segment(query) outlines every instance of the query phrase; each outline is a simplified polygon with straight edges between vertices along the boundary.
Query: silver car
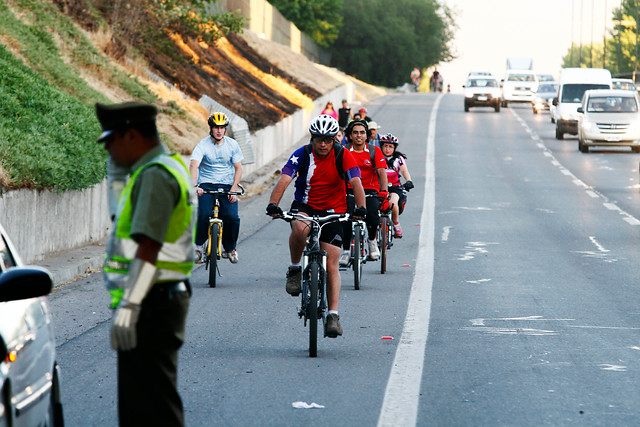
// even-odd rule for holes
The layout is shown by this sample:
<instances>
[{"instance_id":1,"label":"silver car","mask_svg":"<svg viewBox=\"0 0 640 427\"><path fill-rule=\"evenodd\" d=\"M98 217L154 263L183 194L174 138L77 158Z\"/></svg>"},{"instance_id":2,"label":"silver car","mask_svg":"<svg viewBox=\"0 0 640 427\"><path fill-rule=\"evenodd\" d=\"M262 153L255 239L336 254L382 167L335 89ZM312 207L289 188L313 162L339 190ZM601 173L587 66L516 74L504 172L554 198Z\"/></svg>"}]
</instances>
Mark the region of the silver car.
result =
<instances>
[{"instance_id":1,"label":"silver car","mask_svg":"<svg viewBox=\"0 0 640 427\"><path fill-rule=\"evenodd\" d=\"M51 291L53 283L50 273L43 268L23 266L22 262L4 229L0 225L0 426L51 426L58 427L63 426L63 415L60 394L60 373L55 357L55 340L49 307L45 296Z\"/></svg>"},{"instance_id":2,"label":"silver car","mask_svg":"<svg viewBox=\"0 0 640 427\"><path fill-rule=\"evenodd\" d=\"M577 111L580 116L578 122L578 150L584 153L589 152L589 147L596 146L628 146L635 152L640 152L640 109L637 95L633 91L610 89L587 90Z\"/></svg>"}]
</instances>

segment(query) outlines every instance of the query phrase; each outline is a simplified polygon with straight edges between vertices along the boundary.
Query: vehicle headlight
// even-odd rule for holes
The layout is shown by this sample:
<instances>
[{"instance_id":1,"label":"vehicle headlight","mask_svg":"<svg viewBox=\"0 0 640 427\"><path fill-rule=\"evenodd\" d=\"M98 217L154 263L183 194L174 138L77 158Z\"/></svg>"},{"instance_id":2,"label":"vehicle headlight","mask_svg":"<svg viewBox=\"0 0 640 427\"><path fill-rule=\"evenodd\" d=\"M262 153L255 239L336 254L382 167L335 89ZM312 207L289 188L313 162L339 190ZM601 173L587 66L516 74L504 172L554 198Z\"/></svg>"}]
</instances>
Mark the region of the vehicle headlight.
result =
<instances>
[{"instance_id":1,"label":"vehicle headlight","mask_svg":"<svg viewBox=\"0 0 640 427\"><path fill-rule=\"evenodd\" d=\"M593 126L593 123L589 121L583 120L582 122L582 126L585 131L589 131L592 130Z\"/></svg>"},{"instance_id":2,"label":"vehicle headlight","mask_svg":"<svg viewBox=\"0 0 640 427\"><path fill-rule=\"evenodd\" d=\"M571 120L576 120L577 118L574 114L570 113L564 113L561 115L561 119L564 120L568 121Z\"/></svg>"}]
</instances>

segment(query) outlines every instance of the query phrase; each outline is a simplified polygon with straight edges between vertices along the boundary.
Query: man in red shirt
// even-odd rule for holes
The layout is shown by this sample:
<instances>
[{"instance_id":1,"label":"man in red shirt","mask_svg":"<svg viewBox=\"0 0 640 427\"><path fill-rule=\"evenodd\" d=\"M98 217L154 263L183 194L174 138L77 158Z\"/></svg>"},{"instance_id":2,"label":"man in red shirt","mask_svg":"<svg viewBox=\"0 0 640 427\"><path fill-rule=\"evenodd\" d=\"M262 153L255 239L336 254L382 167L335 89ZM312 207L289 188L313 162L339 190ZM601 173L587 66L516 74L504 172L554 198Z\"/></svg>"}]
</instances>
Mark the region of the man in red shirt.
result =
<instances>
[{"instance_id":1,"label":"man in red shirt","mask_svg":"<svg viewBox=\"0 0 640 427\"><path fill-rule=\"evenodd\" d=\"M327 115L320 115L311 122L309 130L311 134L310 146L298 148L292 155L282 170L282 174L273 190L266 211L267 215L276 216L283 214L278 205L286 189L296 176L294 200L291 207L310 216L315 215L323 216L333 213L347 213L345 178L352 186L357 208L354 212L354 216L364 217L366 213L364 192L360 178L360 170L352 154L334 140L339 128L337 120ZM339 321L338 308L341 284L338 261L343 243L341 223L335 222L323 227L320 237L320 247L326 254L328 311L327 322L327 336L336 337L342 334L342 328ZM292 221L289 241L291 264L287 273L286 291L293 296L300 295L302 274L301 261L309 228L306 221ZM337 160L340 152L342 157L341 163Z\"/></svg>"},{"instance_id":2,"label":"man in red shirt","mask_svg":"<svg viewBox=\"0 0 640 427\"><path fill-rule=\"evenodd\" d=\"M345 131L348 142L347 147L354 157L360 169L362 185L367 196L366 201L367 211L366 220L369 238L369 260L377 260L381 256L377 245L376 236L377 229L380 223L379 211L380 207L380 202L377 196L387 199L388 195L388 184L386 171L387 163L381 150L376 145L367 142L370 135L367 122L361 119L356 119L349 123ZM348 264L350 254L351 224L344 224L344 249L340 257L340 265ZM353 209L351 193L351 189L347 189L348 212Z\"/></svg>"}]
</instances>

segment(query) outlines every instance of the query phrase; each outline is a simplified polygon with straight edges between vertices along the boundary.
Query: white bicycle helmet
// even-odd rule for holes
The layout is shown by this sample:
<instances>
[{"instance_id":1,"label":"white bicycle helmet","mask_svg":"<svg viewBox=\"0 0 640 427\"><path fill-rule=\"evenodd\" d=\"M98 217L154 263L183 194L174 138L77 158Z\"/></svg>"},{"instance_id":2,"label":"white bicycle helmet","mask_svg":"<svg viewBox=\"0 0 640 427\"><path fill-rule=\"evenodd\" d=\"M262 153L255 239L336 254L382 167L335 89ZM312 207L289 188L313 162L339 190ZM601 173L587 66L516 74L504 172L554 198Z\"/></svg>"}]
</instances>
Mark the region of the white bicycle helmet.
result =
<instances>
[{"instance_id":1,"label":"white bicycle helmet","mask_svg":"<svg viewBox=\"0 0 640 427\"><path fill-rule=\"evenodd\" d=\"M339 129L339 125L337 120L329 115L324 114L319 116L312 120L310 124L309 131L312 136L320 135L321 136L334 136L338 133Z\"/></svg>"}]
</instances>

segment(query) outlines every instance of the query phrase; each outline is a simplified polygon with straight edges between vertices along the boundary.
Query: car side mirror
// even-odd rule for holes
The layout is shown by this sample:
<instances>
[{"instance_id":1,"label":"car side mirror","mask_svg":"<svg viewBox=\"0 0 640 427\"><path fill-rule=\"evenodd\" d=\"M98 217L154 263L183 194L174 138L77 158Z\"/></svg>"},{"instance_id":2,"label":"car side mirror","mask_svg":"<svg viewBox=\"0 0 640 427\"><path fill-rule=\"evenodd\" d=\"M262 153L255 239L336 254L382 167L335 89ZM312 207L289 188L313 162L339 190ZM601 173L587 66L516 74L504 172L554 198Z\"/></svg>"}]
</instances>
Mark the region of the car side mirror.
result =
<instances>
[{"instance_id":1,"label":"car side mirror","mask_svg":"<svg viewBox=\"0 0 640 427\"><path fill-rule=\"evenodd\" d=\"M578 107L577 110L578 113L584 113L584 111L583 107Z\"/></svg>"},{"instance_id":2,"label":"car side mirror","mask_svg":"<svg viewBox=\"0 0 640 427\"><path fill-rule=\"evenodd\" d=\"M13 267L0 274L0 302L33 298L43 296L49 294L53 287L53 280L49 271L41 267L32 266L26 267Z\"/></svg>"},{"instance_id":3,"label":"car side mirror","mask_svg":"<svg viewBox=\"0 0 640 427\"><path fill-rule=\"evenodd\" d=\"M467 86L463 85L461 86L464 88Z\"/></svg>"},{"instance_id":4,"label":"car side mirror","mask_svg":"<svg viewBox=\"0 0 640 427\"><path fill-rule=\"evenodd\" d=\"M554 97L552 101L552 105L557 106L558 104L558 97Z\"/></svg>"}]
</instances>

